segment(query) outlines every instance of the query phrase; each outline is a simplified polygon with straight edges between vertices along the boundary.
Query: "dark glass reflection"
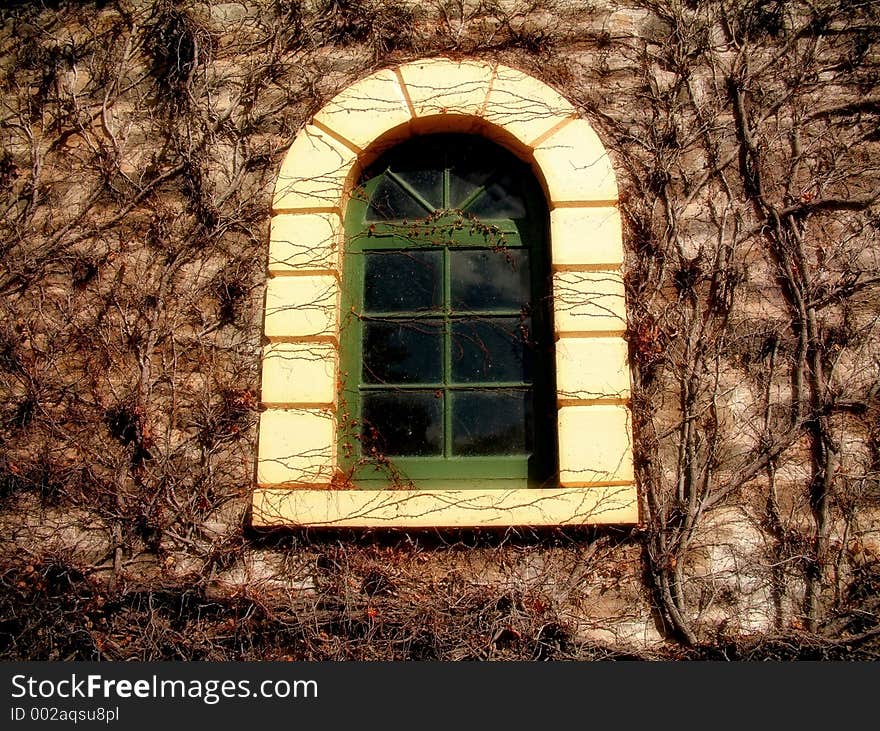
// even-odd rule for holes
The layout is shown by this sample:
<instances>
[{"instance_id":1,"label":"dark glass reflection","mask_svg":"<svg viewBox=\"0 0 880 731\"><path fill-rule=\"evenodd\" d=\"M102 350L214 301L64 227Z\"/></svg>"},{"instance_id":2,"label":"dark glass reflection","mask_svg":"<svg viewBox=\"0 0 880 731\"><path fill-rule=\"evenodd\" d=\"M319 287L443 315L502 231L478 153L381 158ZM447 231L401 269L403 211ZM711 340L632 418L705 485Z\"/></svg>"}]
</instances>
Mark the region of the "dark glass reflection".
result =
<instances>
[{"instance_id":1,"label":"dark glass reflection","mask_svg":"<svg viewBox=\"0 0 880 731\"><path fill-rule=\"evenodd\" d=\"M457 392L452 395L453 443L453 454L464 456L491 455L512 455L529 453L532 445L532 420L530 391L491 391Z\"/></svg>"},{"instance_id":2,"label":"dark glass reflection","mask_svg":"<svg viewBox=\"0 0 880 731\"><path fill-rule=\"evenodd\" d=\"M435 321L386 322L365 322L363 338L363 381L367 383L439 383L442 376L442 332L440 324Z\"/></svg>"},{"instance_id":3,"label":"dark glass reflection","mask_svg":"<svg viewBox=\"0 0 880 731\"><path fill-rule=\"evenodd\" d=\"M473 251L451 251L452 307L459 310L488 311L502 309L519 310L528 303L530 298L529 265L528 252L520 249L506 249L496 250L485 249Z\"/></svg>"},{"instance_id":4,"label":"dark glass reflection","mask_svg":"<svg viewBox=\"0 0 880 731\"><path fill-rule=\"evenodd\" d=\"M424 218L429 212L389 177L385 177L378 185L372 197L366 216L366 221L376 221Z\"/></svg>"},{"instance_id":5,"label":"dark glass reflection","mask_svg":"<svg viewBox=\"0 0 880 731\"><path fill-rule=\"evenodd\" d=\"M452 326L452 376L454 381L462 383L496 381L505 382L530 382L530 351L526 343L530 332L530 321L519 318L492 318L483 320L470 320L454 322Z\"/></svg>"},{"instance_id":6,"label":"dark glass reflection","mask_svg":"<svg viewBox=\"0 0 880 731\"><path fill-rule=\"evenodd\" d=\"M519 191L520 187L518 182L508 173L493 179L482 193L466 210L478 218L487 219L521 219L526 217L526 210L523 198Z\"/></svg>"},{"instance_id":7,"label":"dark glass reflection","mask_svg":"<svg viewBox=\"0 0 880 731\"><path fill-rule=\"evenodd\" d=\"M442 252L436 251L409 250L404 251L370 252L365 254L364 312L389 312L437 309L442 303Z\"/></svg>"},{"instance_id":8,"label":"dark glass reflection","mask_svg":"<svg viewBox=\"0 0 880 731\"><path fill-rule=\"evenodd\" d=\"M363 453L368 456L378 455L397 456L423 456L438 455L442 453L442 411L443 399L433 392L379 392L364 394L363 399L361 436Z\"/></svg>"},{"instance_id":9,"label":"dark glass reflection","mask_svg":"<svg viewBox=\"0 0 880 731\"><path fill-rule=\"evenodd\" d=\"M485 184L494 169L491 160L484 161L482 165L478 159L462 165L456 165L450 172L450 208L459 209L476 190Z\"/></svg>"}]
</instances>

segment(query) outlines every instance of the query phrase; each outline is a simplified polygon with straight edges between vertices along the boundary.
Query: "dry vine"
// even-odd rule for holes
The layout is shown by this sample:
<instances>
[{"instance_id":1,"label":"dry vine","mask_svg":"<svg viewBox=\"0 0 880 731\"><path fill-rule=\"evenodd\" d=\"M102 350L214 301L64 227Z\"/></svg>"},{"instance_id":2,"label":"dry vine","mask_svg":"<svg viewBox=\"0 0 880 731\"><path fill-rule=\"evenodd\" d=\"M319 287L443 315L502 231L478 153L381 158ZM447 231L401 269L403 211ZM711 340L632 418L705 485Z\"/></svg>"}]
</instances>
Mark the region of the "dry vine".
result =
<instances>
[{"instance_id":1,"label":"dry vine","mask_svg":"<svg viewBox=\"0 0 880 731\"><path fill-rule=\"evenodd\" d=\"M880 416L878 302L880 10L872 2L747 0L608 3L441 0L423 9L402 0L254 0L226 3L10 2L0 13L0 191L0 656L7 658L203 659L748 657L877 657L880 631ZM595 124L614 158L624 196L636 455L644 524L640 530L428 536L252 535L246 527L257 415L262 296L271 186L293 134L338 90L382 65L443 53L501 60L557 86Z\"/></svg>"}]
</instances>

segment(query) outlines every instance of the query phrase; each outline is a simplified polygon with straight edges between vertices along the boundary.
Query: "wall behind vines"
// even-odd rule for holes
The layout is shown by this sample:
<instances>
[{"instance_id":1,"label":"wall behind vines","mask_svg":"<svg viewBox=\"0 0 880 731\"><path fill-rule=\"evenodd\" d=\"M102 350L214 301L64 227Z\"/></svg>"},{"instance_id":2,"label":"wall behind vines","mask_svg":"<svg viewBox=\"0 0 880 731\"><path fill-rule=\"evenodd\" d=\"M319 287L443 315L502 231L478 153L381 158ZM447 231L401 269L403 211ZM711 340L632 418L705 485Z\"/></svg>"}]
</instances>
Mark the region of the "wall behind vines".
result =
<instances>
[{"instance_id":1,"label":"wall behind vines","mask_svg":"<svg viewBox=\"0 0 880 731\"><path fill-rule=\"evenodd\" d=\"M443 1L418 6L399 0L233 2L10 2L0 13L0 393L0 656L9 659L524 659L646 657L876 657L880 632L880 419L878 148L880 144L880 12L871 2L739 0L727 2ZM247 527L259 400L260 337L271 192L284 152L299 128L340 89L384 65L435 54L495 59L529 72L560 90L598 130L618 169L624 213L636 452L643 521L639 529L451 534L254 533Z\"/></svg>"}]
</instances>

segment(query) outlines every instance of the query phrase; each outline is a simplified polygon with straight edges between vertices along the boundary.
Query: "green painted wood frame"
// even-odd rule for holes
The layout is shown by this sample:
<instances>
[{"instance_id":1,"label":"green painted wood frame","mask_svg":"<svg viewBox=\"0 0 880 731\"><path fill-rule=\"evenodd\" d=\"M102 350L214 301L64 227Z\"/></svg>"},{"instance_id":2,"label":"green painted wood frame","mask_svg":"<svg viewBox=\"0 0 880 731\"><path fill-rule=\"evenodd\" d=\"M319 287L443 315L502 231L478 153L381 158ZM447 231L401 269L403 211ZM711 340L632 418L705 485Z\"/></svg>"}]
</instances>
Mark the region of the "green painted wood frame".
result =
<instances>
[{"instance_id":1,"label":"green painted wood frame","mask_svg":"<svg viewBox=\"0 0 880 731\"><path fill-rule=\"evenodd\" d=\"M527 165L489 141L462 135L432 135L407 141L406 153L418 154L419 146L448 145L451 151L465 143L486 157L472 161L479 166L488 162L514 170L522 189L525 216L515 219L479 218L468 214L468 207L480 198L492 178L485 180L454 210L449 208L450 164L443 169L443 207L437 210L405 181L388 170L387 159L403 152L393 149L364 174L347 207L344 223L345 234L340 331L340 388L338 406L339 465L343 484L364 489L410 488L435 489L558 487L555 374L551 294L550 253L547 247L549 216L544 195ZM365 253L396 250L442 251L442 310L395 311L395 315L410 320L425 318L443 321L442 338L444 355L442 395L443 456L403 456L363 455L359 431L363 414L361 393L372 388L362 380L364 321ZM471 314L459 308L451 311L451 251L478 250L506 251L517 249L529 251L531 300L529 304L532 382L470 381L451 385L451 321ZM452 455L452 411L447 394L469 390L528 389L532 392L533 445L531 454L479 456ZM366 220L372 198L385 177L389 176L426 210L423 219L391 222ZM437 384L395 384L394 390L437 389ZM492 310L491 317L522 316L522 310Z\"/></svg>"}]
</instances>

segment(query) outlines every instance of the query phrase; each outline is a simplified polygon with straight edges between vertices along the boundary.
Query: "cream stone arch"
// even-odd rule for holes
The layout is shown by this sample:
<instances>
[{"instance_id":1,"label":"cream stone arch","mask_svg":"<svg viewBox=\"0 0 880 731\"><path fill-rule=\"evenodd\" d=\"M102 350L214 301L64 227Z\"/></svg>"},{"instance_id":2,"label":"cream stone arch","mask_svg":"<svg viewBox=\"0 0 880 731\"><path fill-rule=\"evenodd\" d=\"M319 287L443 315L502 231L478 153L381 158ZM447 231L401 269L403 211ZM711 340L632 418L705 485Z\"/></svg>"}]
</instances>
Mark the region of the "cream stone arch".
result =
<instances>
[{"instance_id":1,"label":"cream stone arch","mask_svg":"<svg viewBox=\"0 0 880 731\"><path fill-rule=\"evenodd\" d=\"M624 336L626 320L622 274L623 252L616 180L608 154L592 128L558 92L523 72L498 64L433 58L379 71L343 90L297 135L283 163L274 194L265 307L261 421L252 520L254 526L399 527L458 527L631 523L639 521L631 451L630 381ZM490 138L531 164L549 202L556 350L560 487L548 489L378 490L336 490L336 416L343 218L348 196L360 170L383 150L414 135L443 131L468 132Z\"/></svg>"}]
</instances>

